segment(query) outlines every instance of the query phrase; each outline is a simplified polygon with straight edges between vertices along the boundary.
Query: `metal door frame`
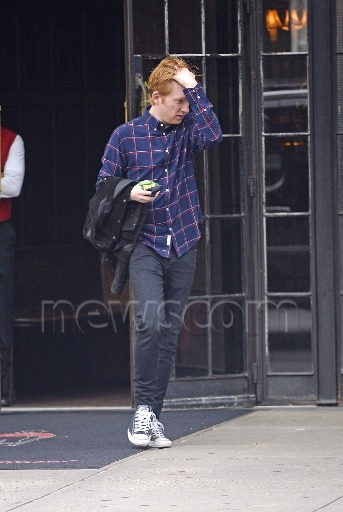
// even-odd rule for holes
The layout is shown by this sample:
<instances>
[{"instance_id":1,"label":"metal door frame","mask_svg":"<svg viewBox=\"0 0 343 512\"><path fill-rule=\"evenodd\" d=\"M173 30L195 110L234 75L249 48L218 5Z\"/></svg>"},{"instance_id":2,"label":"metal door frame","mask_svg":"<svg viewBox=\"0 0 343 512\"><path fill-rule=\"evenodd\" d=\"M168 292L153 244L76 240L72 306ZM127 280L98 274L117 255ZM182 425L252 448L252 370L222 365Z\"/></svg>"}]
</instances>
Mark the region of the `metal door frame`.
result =
<instances>
[{"instance_id":1,"label":"metal door frame","mask_svg":"<svg viewBox=\"0 0 343 512\"><path fill-rule=\"evenodd\" d=\"M311 120L310 124L311 138L310 150L313 174L312 188L313 212L320 212L313 216L312 226L313 240L312 288L314 305L313 314L313 326L314 371L312 376L301 378L298 374L280 375L273 378L277 392L276 398L269 396L265 340L265 323L258 306L264 301L262 268L266 257L263 239L263 195L260 180L262 165L262 123L260 113L260 104L262 96L260 43L261 39L261 5L253 0L239 0L242 29L242 72L247 79L242 86L245 112L241 134L245 149L244 153L243 170L245 186L245 229L244 237L245 253L244 257L246 304L245 331L246 343L246 373L241 375L206 379L173 380L170 385L172 399L169 404L214 403L281 403L285 400L295 403L314 402L318 396L318 403L335 403L337 392L337 376L334 285L334 250L329 262L325 247L334 247L334 237L332 223L334 212L328 205L333 206L333 189L332 176L327 176L328 161L332 164L333 146L332 134L327 128L331 121L324 121L332 108L332 90L322 79L323 69L330 75L330 42L329 29L333 14L330 0L309 2L309 76ZM134 55L133 40L133 11L132 0L124 0L127 101L127 118L135 117L137 91L139 86L137 79L141 72L139 56ZM293 392L303 385L304 398L297 399ZM227 397L228 380L237 382L229 389L238 391ZM243 396L238 393L246 381L248 392ZM278 396L278 390L285 390L284 396ZM324 39L317 34L327 34Z\"/></svg>"},{"instance_id":2,"label":"metal door frame","mask_svg":"<svg viewBox=\"0 0 343 512\"><path fill-rule=\"evenodd\" d=\"M334 172L327 171L335 169L335 143L332 127L334 127L334 106L336 102L334 88L334 80L323 80L323 76L334 76L333 69L332 47L335 32L329 29L334 26L335 14L335 7L331 1L308 1L309 34L308 38L309 72L309 101L310 119L309 123L310 151L310 166L312 174L310 195L312 216L310 227L312 238L311 290L313 302L312 319L313 375L290 374L276 376L268 375L264 335L260 341L256 340L257 348L257 362L259 366L257 400L263 403L302 403L337 404L337 384L339 372L337 358L337 327L335 295L336 287L336 276L335 261L338 249L335 245L335 215ZM254 45L251 53L253 82L257 84L252 90L252 110L260 112L261 90L259 44ZM252 40L261 41L261 4L249 3L256 8L255 15L251 17L250 28ZM261 118L254 120L256 132L252 137L257 146L254 158L262 170L262 150L258 139L262 139L262 123ZM256 212L259 217L262 211L262 184L257 181L257 198ZM263 301L261 282L256 275L256 297ZM262 264L266 257L261 243L257 260ZM257 332L265 332L264 318L260 317ZM272 389L277 392L275 397L271 396L268 387L268 380L272 380ZM303 398L296 395L298 389L303 389ZM260 224L260 238L263 239L263 228Z\"/></svg>"}]
</instances>

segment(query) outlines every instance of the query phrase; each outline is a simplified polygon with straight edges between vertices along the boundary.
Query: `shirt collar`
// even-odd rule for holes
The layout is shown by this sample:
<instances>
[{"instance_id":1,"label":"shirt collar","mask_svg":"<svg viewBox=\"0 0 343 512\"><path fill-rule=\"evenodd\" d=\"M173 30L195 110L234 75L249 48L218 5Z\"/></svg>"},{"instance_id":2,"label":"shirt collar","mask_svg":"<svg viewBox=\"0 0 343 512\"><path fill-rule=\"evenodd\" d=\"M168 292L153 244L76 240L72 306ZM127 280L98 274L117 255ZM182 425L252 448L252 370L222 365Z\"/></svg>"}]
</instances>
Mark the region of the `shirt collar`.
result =
<instances>
[{"instance_id":1,"label":"shirt collar","mask_svg":"<svg viewBox=\"0 0 343 512\"><path fill-rule=\"evenodd\" d=\"M159 131L163 131L170 130L175 128L179 125L167 125L164 123L162 123L150 114L150 106L147 106L142 116L143 120L148 124L150 128L156 132Z\"/></svg>"}]
</instances>

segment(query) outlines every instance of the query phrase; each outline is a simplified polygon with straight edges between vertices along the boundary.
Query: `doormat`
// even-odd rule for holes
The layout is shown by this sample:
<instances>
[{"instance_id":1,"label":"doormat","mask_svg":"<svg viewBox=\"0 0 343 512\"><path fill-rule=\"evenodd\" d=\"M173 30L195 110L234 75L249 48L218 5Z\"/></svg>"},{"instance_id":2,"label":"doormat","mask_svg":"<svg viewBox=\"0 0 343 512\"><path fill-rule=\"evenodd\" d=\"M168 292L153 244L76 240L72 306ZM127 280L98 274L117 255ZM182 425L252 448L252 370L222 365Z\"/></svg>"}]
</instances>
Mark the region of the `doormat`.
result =
<instances>
[{"instance_id":1,"label":"doormat","mask_svg":"<svg viewBox=\"0 0 343 512\"><path fill-rule=\"evenodd\" d=\"M132 419L133 411L94 411L8 412L0 414L0 470L26 469L97 469L140 452L142 448L135 447L127 440L127 429ZM238 409L224 408L222 409L194 409L163 412L160 419L164 424L167 435L172 441L215 425L249 413L250 409Z\"/></svg>"}]
</instances>

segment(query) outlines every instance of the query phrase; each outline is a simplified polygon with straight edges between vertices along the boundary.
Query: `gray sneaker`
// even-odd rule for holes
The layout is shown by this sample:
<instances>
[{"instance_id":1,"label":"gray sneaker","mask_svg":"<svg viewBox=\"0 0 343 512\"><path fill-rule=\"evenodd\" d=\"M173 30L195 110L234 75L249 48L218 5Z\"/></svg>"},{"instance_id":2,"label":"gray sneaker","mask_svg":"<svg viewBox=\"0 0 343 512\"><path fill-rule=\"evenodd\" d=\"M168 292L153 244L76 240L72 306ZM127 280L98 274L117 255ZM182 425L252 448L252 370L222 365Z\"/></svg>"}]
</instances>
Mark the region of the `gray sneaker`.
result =
<instances>
[{"instance_id":1,"label":"gray sneaker","mask_svg":"<svg viewBox=\"0 0 343 512\"><path fill-rule=\"evenodd\" d=\"M152 430L152 421L156 418L150 406L139 405L136 410L131 424L128 430L128 438L133 445L143 447L148 446L151 438Z\"/></svg>"},{"instance_id":2,"label":"gray sneaker","mask_svg":"<svg viewBox=\"0 0 343 512\"><path fill-rule=\"evenodd\" d=\"M150 447L157 448L164 448L171 447L172 443L165 435L164 431L164 427L162 423L161 422L157 420L156 416L155 415L152 424L152 432L149 444Z\"/></svg>"}]
</instances>

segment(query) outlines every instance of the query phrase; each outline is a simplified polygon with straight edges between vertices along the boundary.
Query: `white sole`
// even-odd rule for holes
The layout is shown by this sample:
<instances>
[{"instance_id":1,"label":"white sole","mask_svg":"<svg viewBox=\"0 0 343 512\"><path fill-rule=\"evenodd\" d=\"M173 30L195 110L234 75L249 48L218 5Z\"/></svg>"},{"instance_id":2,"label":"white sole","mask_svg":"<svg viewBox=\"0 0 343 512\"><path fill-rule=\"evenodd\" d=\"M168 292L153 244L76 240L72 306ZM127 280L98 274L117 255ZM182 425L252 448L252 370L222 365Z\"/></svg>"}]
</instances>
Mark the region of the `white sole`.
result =
<instances>
[{"instance_id":1,"label":"white sole","mask_svg":"<svg viewBox=\"0 0 343 512\"><path fill-rule=\"evenodd\" d=\"M132 436L129 430L127 432L129 441L130 441L133 445L142 447L149 446L150 440L150 438L144 439L138 439Z\"/></svg>"},{"instance_id":2,"label":"white sole","mask_svg":"<svg viewBox=\"0 0 343 512\"><path fill-rule=\"evenodd\" d=\"M172 442L170 440L170 443L160 444L160 445L155 443L154 441L150 441L149 443L149 447L154 448L168 448L172 446Z\"/></svg>"}]
</instances>

